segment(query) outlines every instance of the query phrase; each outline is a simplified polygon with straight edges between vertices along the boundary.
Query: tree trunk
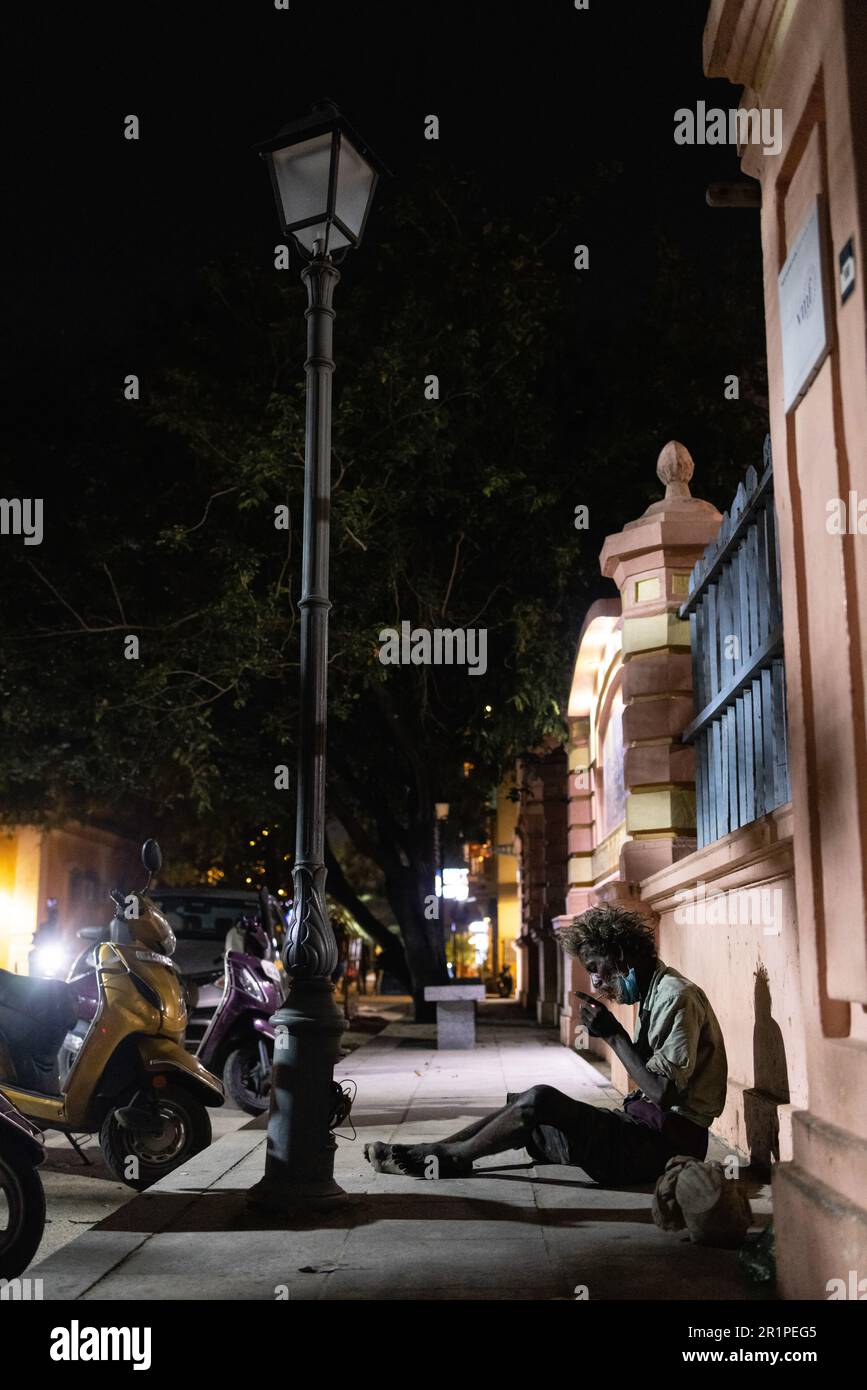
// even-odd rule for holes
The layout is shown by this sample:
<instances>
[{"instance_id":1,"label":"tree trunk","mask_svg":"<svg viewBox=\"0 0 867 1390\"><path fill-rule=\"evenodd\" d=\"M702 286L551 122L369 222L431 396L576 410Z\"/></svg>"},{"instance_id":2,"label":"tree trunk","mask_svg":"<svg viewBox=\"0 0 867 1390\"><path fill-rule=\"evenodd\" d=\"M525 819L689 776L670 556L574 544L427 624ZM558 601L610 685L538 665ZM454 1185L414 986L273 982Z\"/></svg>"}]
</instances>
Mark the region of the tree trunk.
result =
<instances>
[{"instance_id":1,"label":"tree trunk","mask_svg":"<svg viewBox=\"0 0 867 1390\"><path fill-rule=\"evenodd\" d=\"M436 1005L425 1002L424 991L425 985L440 985L448 982L442 922L437 917L429 918L425 917L425 895L430 886L427 869L410 866L386 875L386 895L395 913L400 928L410 974L416 1022L433 1022L436 1016Z\"/></svg>"},{"instance_id":2,"label":"tree trunk","mask_svg":"<svg viewBox=\"0 0 867 1390\"><path fill-rule=\"evenodd\" d=\"M326 842L325 857L327 868L327 889L338 902L349 911L362 929L382 948L383 954L378 959L378 967L394 975L406 988L411 989L411 976L405 952L400 942L359 898L346 878L330 846Z\"/></svg>"}]
</instances>

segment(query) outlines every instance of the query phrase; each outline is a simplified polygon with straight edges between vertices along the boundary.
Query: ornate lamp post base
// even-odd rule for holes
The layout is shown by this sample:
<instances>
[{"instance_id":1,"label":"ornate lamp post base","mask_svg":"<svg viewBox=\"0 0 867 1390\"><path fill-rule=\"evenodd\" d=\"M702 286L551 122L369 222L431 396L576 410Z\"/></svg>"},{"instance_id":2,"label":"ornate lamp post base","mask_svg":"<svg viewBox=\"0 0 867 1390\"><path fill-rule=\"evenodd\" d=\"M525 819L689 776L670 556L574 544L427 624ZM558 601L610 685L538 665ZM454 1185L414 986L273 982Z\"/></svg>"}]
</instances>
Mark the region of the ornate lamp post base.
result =
<instances>
[{"instance_id":1,"label":"ornate lamp post base","mask_svg":"<svg viewBox=\"0 0 867 1390\"><path fill-rule=\"evenodd\" d=\"M340 1058L340 1039L346 1023L335 1001L331 981L325 977L294 981L285 1004L273 1017L276 1028L266 1174L248 1193L249 1206L262 1210L286 1212L298 1201L307 1209L323 1200L334 1201L347 1196L332 1175L336 1145L330 1127L334 1104L333 1067Z\"/></svg>"}]
</instances>

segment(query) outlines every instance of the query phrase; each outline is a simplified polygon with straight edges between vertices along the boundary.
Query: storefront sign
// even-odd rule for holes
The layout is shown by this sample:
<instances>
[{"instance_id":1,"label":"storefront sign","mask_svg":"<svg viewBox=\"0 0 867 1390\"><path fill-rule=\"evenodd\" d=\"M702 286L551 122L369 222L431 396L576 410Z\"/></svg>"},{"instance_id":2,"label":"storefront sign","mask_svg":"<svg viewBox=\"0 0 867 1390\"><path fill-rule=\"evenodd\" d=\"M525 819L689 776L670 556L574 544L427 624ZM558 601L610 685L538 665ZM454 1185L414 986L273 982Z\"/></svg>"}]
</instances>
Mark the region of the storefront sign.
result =
<instances>
[{"instance_id":1,"label":"storefront sign","mask_svg":"<svg viewBox=\"0 0 867 1390\"><path fill-rule=\"evenodd\" d=\"M823 274L822 236L819 205L816 199L809 215L798 233L778 278L782 344L785 410L789 412L807 391L829 349L828 322Z\"/></svg>"}]
</instances>

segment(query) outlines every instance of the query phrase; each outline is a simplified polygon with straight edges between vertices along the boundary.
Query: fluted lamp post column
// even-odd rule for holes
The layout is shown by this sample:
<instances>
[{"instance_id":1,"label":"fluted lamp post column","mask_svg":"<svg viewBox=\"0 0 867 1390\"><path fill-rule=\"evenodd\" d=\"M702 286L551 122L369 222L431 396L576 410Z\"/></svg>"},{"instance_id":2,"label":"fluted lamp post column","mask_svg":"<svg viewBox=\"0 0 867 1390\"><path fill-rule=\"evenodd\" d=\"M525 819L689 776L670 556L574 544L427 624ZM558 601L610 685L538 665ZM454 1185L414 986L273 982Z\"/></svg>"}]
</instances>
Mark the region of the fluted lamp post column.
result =
<instances>
[{"instance_id":1,"label":"fluted lamp post column","mask_svg":"<svg viewBox=\"0 0 867 1390\"><path fill-rule=\"evenodd\" d=\"M273 1018L276 1032L265 1176L248 1193L250 1205L275 1211L343 1195L333 1175L335 1144L331 1131L334 1102L333 1072L345 1019L335 1002L331 977L337 963L337 944L326 908L324 848L329 586L333 292L340 277L335 262L359 244L382 165L331 102L324 102L257 148L267 160L283 232L291 237L306 263L301 274L307 290L307 393L300 652L300 707L297 788L296 852L293 873L293 898L282 958L291 984L284 1005Z\"/></svg>"}]
</instances>

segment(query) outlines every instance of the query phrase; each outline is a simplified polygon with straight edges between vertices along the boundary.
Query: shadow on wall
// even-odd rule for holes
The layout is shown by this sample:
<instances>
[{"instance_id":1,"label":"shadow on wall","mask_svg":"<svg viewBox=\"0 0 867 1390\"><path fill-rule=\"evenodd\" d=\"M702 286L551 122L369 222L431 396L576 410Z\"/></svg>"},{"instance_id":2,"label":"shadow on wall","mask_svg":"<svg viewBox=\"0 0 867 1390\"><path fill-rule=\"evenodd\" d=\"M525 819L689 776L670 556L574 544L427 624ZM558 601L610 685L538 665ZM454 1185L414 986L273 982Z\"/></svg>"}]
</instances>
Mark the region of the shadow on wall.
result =
<instances>
[{"instance_id":1,"label":"shadow on wall","mask_svg":"<svg viewBox=\"0 0 867 1390\"><path fill-rule=\"evenodd\" d=\"M779 1025L772 1016L772 1003L767 970L760 964L755 971L753 1050L754 1086L744 1091L744 1116L747 1146L753 1168L769 1175L772 1161L779 1162L779 1106L790 1102L788 1071L783 1036Z\"/></svg>"}]
</instances>

